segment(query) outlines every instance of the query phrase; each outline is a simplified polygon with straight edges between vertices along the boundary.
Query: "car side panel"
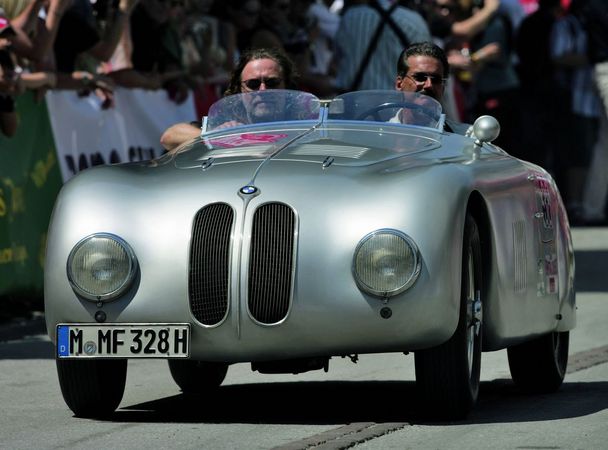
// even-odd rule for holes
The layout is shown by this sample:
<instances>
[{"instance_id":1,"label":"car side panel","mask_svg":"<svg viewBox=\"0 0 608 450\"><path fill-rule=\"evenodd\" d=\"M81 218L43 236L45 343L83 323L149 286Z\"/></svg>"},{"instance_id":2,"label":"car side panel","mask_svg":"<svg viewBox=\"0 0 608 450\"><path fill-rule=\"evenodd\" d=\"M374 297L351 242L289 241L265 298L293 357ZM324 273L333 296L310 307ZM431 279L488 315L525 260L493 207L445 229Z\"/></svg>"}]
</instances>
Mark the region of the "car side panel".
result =
<instances>
[{"instance_id":1,"label":"car side panel","mask_svg":"<svg viewBox=\"0 0 608 450\"><path fill-rule=\"evenodd\" d=\"M491 179L480 177L480 189L486 202L491 225L492 255L488 297L484 310L484 350L496 350L517 343L534 336L554 331L560 326L570 328L573 313L561 305L573 303L572 290L573 277L565 268L570 264L567 258L569 239L564 239L559 221L563 216L563 206L550 177L543 169L511 158L494 157L486 159L484 173L501 173L501 178Z\"/></svg>"}]
</instances>

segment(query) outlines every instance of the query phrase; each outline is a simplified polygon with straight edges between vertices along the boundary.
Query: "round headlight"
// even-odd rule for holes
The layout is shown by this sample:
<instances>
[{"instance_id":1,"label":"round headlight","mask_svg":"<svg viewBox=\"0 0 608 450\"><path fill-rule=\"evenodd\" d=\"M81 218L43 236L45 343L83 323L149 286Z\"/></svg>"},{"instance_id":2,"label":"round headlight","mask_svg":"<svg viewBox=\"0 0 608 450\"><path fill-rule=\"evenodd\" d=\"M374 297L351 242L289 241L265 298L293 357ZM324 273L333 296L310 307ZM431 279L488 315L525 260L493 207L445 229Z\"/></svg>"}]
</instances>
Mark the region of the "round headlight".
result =
<instances>
[{"instance_id":1,"label":"round headlight","mask_svg":"<svg viewBox=\"0 0 608 450\"><path fill-rule=\"evenodd\" d=\"M76 292L87 299L95 301L109 301L117 297L130 287L135 276L137 267L137 261L134 253L127 243L116 236L109 234L101 233L89 236L80 241L71 251L67 263L67 273L69 281Z\"/></svg>"},{"instance_id":2,"label":"round headlight","mask_svg":"<svg viewBox=\"0 0 608 450\"><path fill-rule=\"evenodd\" d=\"M370 294L383 297L397 295L412 286L420 272L420 261L418 249L413 240L403 233L395 230L377 230L364 237L358 245L354 255L353 268L354 277L360 289Z\"/></svg>"}]
</instances>

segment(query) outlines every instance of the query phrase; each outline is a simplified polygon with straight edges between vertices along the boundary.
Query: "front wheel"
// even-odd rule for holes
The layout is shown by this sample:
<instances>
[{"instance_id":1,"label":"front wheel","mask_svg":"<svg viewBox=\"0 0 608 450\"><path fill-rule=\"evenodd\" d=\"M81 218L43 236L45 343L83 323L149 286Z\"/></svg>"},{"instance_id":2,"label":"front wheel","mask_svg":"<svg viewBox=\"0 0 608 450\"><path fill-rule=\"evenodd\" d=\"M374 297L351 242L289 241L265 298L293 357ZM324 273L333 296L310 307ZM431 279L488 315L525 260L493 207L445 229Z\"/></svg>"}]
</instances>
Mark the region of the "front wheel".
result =
<instances>
[{"instance_id":1,"label":"front wheel","mask_svg":"<svg viewBox=\"0 0 608 450\"><path fill-rule=\"evenodd\" d=\"M202 394L220 386L227 374L228 364L224 363L210 362L206 362L193 360L171 359L168 362L172 377L176 383L185 394Z\"/></svg>"},{"instance_id":2,"label":"front wheel","mask_svg":"<svg viewBox=\"0 0 608 450\"><path fill-rule=\"evenodd\" d=\"M537 393L548 393L556 391L561 386L567 369L569 345L569 331L564 332L553 332L542 336L531 341L507 348L509 366L513 381L519 387L528 392Z\"/></svg>"},{"instance_id":3,"label":"front wheel","mask_svg":"<svg viewBox=\"0 0 608 450\"><path fill-rule=\"evenodd\" d=\"M127 359L93 360L58 359L56 362L59 381L64 401L77 417L90 418L98 418L106 416L115 411L122 399L126 383Z\"/></svg>"},{"instance_id":4,"label":"front wheel","mask_svg":"<svg viewBox=\"0 0 608 450\"><path fill-rule=\"evenodd\" d=\"M476 223L472 216L466 215L463 248L461 292L459 321L456 330L451 338L443 344L433 348L415 352L416 384L424 407L428 415L443 419L459 419L465 417L473 407L477 400L480 382L480 368L482 341L482 307L481 294L482 290L481 247L479 233Z\"/></svg>"}]
</instances>

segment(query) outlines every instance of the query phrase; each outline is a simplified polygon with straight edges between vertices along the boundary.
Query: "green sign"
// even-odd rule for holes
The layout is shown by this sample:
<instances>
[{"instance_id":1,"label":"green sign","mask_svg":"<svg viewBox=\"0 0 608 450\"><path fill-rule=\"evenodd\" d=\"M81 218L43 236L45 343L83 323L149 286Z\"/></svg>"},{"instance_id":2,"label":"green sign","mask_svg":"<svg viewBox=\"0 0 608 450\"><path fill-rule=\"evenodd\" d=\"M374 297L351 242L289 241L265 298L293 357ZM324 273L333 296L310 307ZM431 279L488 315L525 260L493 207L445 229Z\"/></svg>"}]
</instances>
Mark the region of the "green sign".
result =
<instances>
[{"instance_id":1,"label":"green sign","mask_svg":"<svg viewBox=\"0 0 608 450\"><path fill-rule=\"evenodd\" d=\"M17 133L10 138L0 134L0 310L3 309L4 300L9 296L18 298L22 295L42 295L43 285L43 270L47 228L55 199L62 185L62 180L58 164L52 131L45 101L35 102L33 94L29 92L18 97L17 108L19 123Z\"/></svg>"}]
</instances>

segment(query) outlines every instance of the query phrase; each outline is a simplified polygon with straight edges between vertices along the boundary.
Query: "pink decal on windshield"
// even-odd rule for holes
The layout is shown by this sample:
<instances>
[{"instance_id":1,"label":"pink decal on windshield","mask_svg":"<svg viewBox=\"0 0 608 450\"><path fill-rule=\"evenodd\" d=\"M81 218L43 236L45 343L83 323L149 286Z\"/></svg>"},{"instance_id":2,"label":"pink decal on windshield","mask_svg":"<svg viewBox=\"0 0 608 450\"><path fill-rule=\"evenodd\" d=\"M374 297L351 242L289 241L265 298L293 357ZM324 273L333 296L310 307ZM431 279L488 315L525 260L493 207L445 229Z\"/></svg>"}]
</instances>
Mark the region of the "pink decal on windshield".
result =
<instances>
[{"instance_id":1,"label":"pink decal on windshield","mask_svg":"<svg viewBox=\"0 0 608 450\"><path fill-rule=\"evenodd\" d=\"M246 133L236 136L227 136L209 140L208 143L215 147L226 148L232 148L240 146L247 146L269 144L274 143L287 137L287 134L263 134Z\"/></svg>"}]
</instances>

